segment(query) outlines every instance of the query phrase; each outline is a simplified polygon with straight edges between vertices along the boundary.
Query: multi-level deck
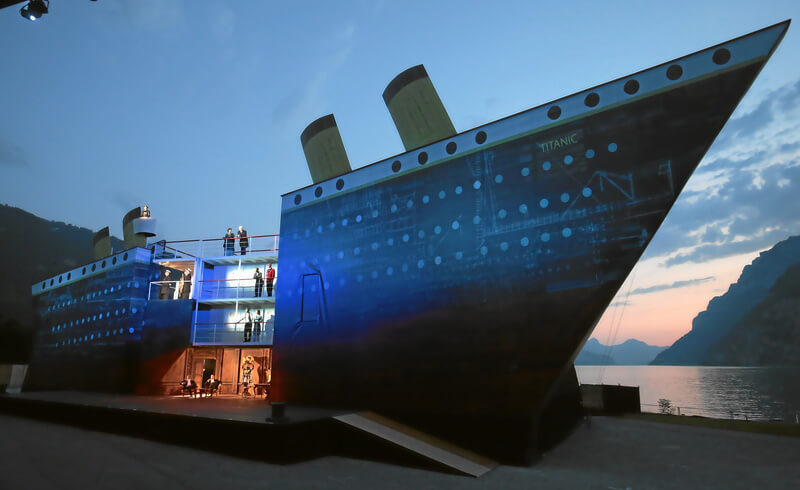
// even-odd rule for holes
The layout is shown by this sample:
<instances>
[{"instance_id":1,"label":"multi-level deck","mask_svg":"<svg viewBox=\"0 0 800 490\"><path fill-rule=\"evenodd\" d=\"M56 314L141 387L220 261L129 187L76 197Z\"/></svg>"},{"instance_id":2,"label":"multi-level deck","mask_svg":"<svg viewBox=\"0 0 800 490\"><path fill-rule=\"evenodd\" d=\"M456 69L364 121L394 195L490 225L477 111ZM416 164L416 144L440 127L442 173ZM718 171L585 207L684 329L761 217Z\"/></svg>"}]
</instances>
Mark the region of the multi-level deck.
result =
<instances>
[{"instance_id":1,"label":"multi-level deck","mask_svg":"<svg viewBox=\"0 0 800 490\"><path fill-rule=\"evenodd\" d=\"M195 300L191 332L192 345L272 345L275 298L275 287L277 280L278 235L258 235L248 237L249 245L244 256L238 244L226 254L225 242L222 238L153 243L153 262L171 272L169 279L162 275L150 283L148 299L160 299L166 291L170 299L187 298ZM253 325L248 335L245 314L249 308L253 320L258 312L263 319L260 325ZM257 292L255 276L256 268L263 275L263 284L261 290ZM191 284L185 285L181 274L191 269ZM266 276L269 268L275 271L275 280L270 284ZM190 293L181 295L181 287L190 287Z\"/></svg>"},{"instance_id":2,"label":"multi-level deck","mask_svg":"<svg viewBox=\"0 0 800 490\"><path fill-rule=\"evenodd\" d=\"M270 284L265 270L277 271L278 235L249 236L249 246L243 255L237 239L235 250L224 250L222 239L157 242L115 253L32 285L32 291L39 324L29 386L35 388L97 389L149 393L173 392L182 378L193 376L200 385L212 374L223 381L223 391L239 392L243 383L265 385L270 378L273 331L275 280ZM256 295L254 274L256 268L264 272L263 294Z\"/></svg>"}]
</instances>

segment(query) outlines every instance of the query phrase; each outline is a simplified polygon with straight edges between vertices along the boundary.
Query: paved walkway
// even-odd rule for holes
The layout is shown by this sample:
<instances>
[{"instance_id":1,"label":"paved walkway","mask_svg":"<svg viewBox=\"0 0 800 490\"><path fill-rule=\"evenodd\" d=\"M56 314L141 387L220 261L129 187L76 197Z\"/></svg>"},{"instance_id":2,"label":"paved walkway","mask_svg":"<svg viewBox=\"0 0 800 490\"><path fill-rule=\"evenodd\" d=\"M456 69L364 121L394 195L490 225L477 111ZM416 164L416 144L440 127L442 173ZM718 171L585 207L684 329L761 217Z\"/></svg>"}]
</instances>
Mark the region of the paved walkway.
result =
<instances>
[{"instance_id":1,"label":"paved walkway","mask_svg":"<svg viewBox=\"0 0 800 490\"><path fill-rule=\"evenodd\" d=\"M173 489L328 488L430 489L514 488L557 489L777 489L800 488L800 439L720 430L670 425L644 421L596 417L589 426L582 426L565 442L549 453L536 465L526 468L501 466L478 479L368 461L334 457L326 457L290 465L277 465L232 457L123 436L95 432L0 414L0 489L130 489L169 488ZM242 441L256 449L263 441Z\"/></svg>"}]
</instances>

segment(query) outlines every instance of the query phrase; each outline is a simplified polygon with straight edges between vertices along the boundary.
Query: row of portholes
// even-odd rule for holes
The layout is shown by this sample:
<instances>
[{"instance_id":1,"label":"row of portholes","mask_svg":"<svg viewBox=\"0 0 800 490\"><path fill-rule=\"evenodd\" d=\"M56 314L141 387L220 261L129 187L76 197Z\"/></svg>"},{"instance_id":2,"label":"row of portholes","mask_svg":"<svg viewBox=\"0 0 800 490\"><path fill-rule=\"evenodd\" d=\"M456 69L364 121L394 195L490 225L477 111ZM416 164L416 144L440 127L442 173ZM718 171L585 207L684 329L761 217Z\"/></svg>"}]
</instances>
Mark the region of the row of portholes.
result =
<instances>
[{"instance_id":1,"label":"row of portholes","mask_svg":"<svg viewBox=\"0 0 800 490\"><path fill-rule=\"evenodd\" d=\"M572 236L572 229L569 227L563 227L560 234L565 238ZM548 242L551 238L550 232L545 232L540 235L541 242ZM408 243L411 239L411 235L405 232L400 239L403 243ZM454 220L450 226L453 230L458 230L461 226L459 220ZM382 247L380 243L376 241L370 245L371 250L375 251ZM520 241L521 246L526 247L531 242L527 237L523 237ZM353 256L357 256L361 255L362 247L353 247ZM441 226L436 226L432 232L436 235L441 234L443 230ZM505 209L501 209L497 214L501 219L506 217L507 213ZM342 260L345 256L345 252L341 249L336 255L338 259ZM505 252L508 248L508 243L503 241L500 245L500 249ZM586 197L591 197L591 191L588 187L584 189L583 195ZM569 201L569 195L565 193L561 196L561 201L565 203ZM527 206L523 203L519 208L520 213L527 213ZM386 242L387 246L392 246L396 243L394 238L389 238ZM422 240L426 235L424 230L419 230L417 236ZM487 247L481 247L480 250L481 255L485 255L489 252ZM479 216L475 216L472 221L475 225L479 224L481 220ZM548 204L546 199L542 199L540 206L545 208ZM324 259L326 262L330 262L332 256L326 255ZM311 263L318 265L320 259L314 259ZM461 259L461 251L456 256L457 260ZM306 267L307 263L303 261L301 266ZM438 262L434 261L438 265L441 261L441 257Z\"/></svg>"},{"instance_id":2,"label":"row of portholes","mask_svg":"<svg viewBox=\"0 0 800 490\"><path fill-rule=\"evenodd\" d=\"M102 269L106 268L107 263L107 259L104 259L100 264ZM117 256L113 256L111 261L112 265L116 265L117 261ZM127 262L128 258L128 254L127 252L123 254L122 260ZM91 265L91 272L95 272L97 267L97 263ZM61 275L58 278L58 284L61 284L65 276ZM87 270L87 267L83 267L81 273L82 276L86 274ZM47 281L42 282L42 290L46 289L47 285ZM55 278L49 280L49 285L53 286L55 282ZM66 281L71 280L71 272L66 275Z\"/></svg>"},{"instance_id":3,"label":"row of portholes","mask_svg":"<svg viewBox=\"0 0 800 490\"><path fill-rule=\"evenodd\" d=\"M593 191L591 187L588 186L581 188L580 195L586 198L592 197ZM562 203L566 204L570 202L572 196L567 191L560 194L559 199ZM547 197L539 200L539 207L545 209L549 207L550 201ZM528 214L528 205L523 203L517 208L521 214ZM458 230L461 225L459 221L455 219L449 226L454 230ZM500 219L506 218L508 213L505 209L500 209L497 214ZM475 215L472 220L472 224L477 225L481 223L481 216ZM430 196L426 194L422 197L421 201L425 204L430 203ZM362 214L358 214L353 221L360 224L363 220ZM434 234L437 235L442 232L442 227L438 225L434 227ZM409 234L402 235L402 241L406 243L411 239ZM317 234L322 234L325 227L318 225L316 229ZM305 238L309 238L312 234L311 229L306 229L304 233ZM503 181L501 174L497 174L495 180L498 184ZM406 207L410 209L414 204L413 200L406 201ZM424 230L419 230L418 235L420 239L424 238L425 234ZM391 247L394 243L394 238L389 238L386 243ZM347 226L349 221L346 217L341 222L342 226ZM332 221L328 227L331 230L335 229L336 223ZM395 203L389 211L395 212L399 209ZM354 255L359 255L361 249L357 246L354 250ZM473 187L477 189L480 188L480 182L476 180ZM372 249L376 250L379 246L377 242L372 243ZM373 210L372 215L375 219L378 215L377 210ZM298 240L299 234L295 232L293 238ZM460 194L460 186L456 189L456 194ZM343 258L343 252L339 252L339 259ZM441 195L445 191L440 191L440 199L445 197Z\"/></svg>"},{"instance_id":4,"label":"row of portholes","mask_svg":"<svg viewBox=\"0 0 800 490\"><path fill-rule=\"evenodd\" d=\"M86 335L82 337L76 337L60 342L55 345L62 346L95 340L99 340L103 338L103 333L101 332L99 333ZM104 337L109 337L113 335L119 335L125 332L125 328L118 328L120 329L107 330ZM136 330L133 328L128 328L128 333L133 334Z\"/></svg>"},{"instance_id":5,"label":"row of portholes","mask_svg":"<svg viewBox=\"0 0 800 490\"><path fill-rule=\"evenodd\" d=\"M420 259L410 267L408 263L403 263L400 269L403 273L407 272L415 265L418 270L422 269L431 262L437 266L443 264L444 258L440 255L436 255L430 262ZM573 234L573 230L569 227L563 227L559 233L564 238L570 238ZM544 232L538 236L543 244L551 241L552 237L550 232ZM506 241L502 241L496 247L502 252L507 252L512 245ZM522 237L519 241L519 245L523 248L527 247L532 243L528 237ZM478 253L482 256L487 256L490 252L490 248L484 245L479 248ZM384 270L385 276L392 276L396 270L390 266ZM454 258L458 261L463 260L463 251L458 251L454 254ZM369 275L372 279L376 279L381 275L377 270L373 270ZM360 283L366 278L363 274L358 274L355 280ZM339 285L344 286L347 281L345 278L339 278ZM324 282L324 290L329 289L331 282ZM302 288L297 288L297 295L302 295ZM292 291L287 291L287 296L292 297ZM343 252L339 251L339 257L343 257ZM312 288L313 293L317 288Z\"/></svg>"},{"instance_id":6,"label":"row of portholes","mask_svg":"<svg viewBox=\"0 0 800 490\"><path fill-rule=\"evenodd\" d=\"M99 296L108 294L116 291L120 291L125 287L124 283L104 289L103 291L97 291L88 293L79 299L72 299L65 302L55 304L48 307L48 312L63 308L79 302L80 301L88 300ZM139 289L140 283L137 281L132 283L128 281L127 285L128 289L132 286Z\"/></svg>"},{"instance_id":7,"label":"row of portholes","mask_svg":"<svg viewBox=\"0 0 800 490\"><path fill-rule=\"evenodd\" d=\"M568 166L574 162L574 157L570 154L565 154L562 159L563 163ZM541 168L545 171L549 171L552 167L552 162L548 160L541 163ZM592 149L587 149L584 154L587 159L592 159L597 153ZM618 145L613 142L606 147L611 154L618 150ZM519 171L524 178L530 175L530 168L526 166ZM495 178L496 183L501 183L503 178L498 182L496 176Z\"/></svg>"},{"instance_id":8,"label":"row of portholes","mask_svg":"<svg viewBox=\"0 0 800 490\"><path fill-rule=\"evenodd\" d=\"M718 65L725 65L730 59L731 55L729 50L725 48L720 48L715 51L712 56L712 61ZM673 64L667 68L666 75L669 80L674 81L682 77L683 73L683 68L678 64ZM626 80L622 90L629 95L634 95L640 90L640 83L635 79ZM584 105L588 107L592 108L598 105L600 101L600 96L595 92L591 92L584 97ZM558 105L553 105L548 109L547 114L548 118L552 120L556 120L560 118L562 114L562 108ZM485 143L487 136L485 131L479 131L475 136L476 143L481 144ZM426 164L428 160L428 156L427 152L423 151L417 154L418 163L422 165ZM445 148L448 154L453 154L457 149L457 144L453 141L449 141ZM402 162L396 159L391 165L392 172L398 173L402 168ZM342 190L344 186L344 179L337 179L336 186L336 190ZM314 193L317 198L321 197L323 193L323 187L319 186L315 189ZM295 205L301 204L302 198L301 194L296 194L294 198Z\"/></svg>"},{"instance_id":9,"label":"row of portholes","mask_svg":"<svg viewBox=\"0 0 800 490\"><path fill-rule=\"evenodd\" d=\"M715 51L712 56L712 61L718 65L725 65L730 59L731 55L729 50L725 48L720 48ZM666 69L666 76L670 81L675 81L682 77L683 73L683 68L678 64L673 64ZM622 90L629 95L634 95L640 90L640 83L635 79L626 80ZM584 105L591 108L597 106L600 101L599 95L595 92L591 92L584 97ZM552 120L558 119L562 113L560 106L554 105L548 109L547 114L548 118Z\"/></svg>"},{"instance_id":10,"label":"row of portholes","mask_svg":"<svg viewBox=\"0 0 800 490\"><path fill-rule=\"evenodd\" d=\"M563 156L563 163L570 166L574 161L574 157L570 154ZM583 153L587 159L592 159L596 154L595 149L588 149ZM607 150L611 153L618 151L618 145L614 142L607 144ZM542 163L542 169L547 172L552 168L552 164L549 160ZM522 167L521 174L524 178L530 175L530 167ZM497 174L494 179L497 184L503 183L503 178L502 174ZM482 185L479 179L473 182L473 188L476 190L480 189ZM394 162L393 169L396 172L400 170L401 165L399 160ZM399 210L398 204L392 204L390 211L393 213ZM428 204L431 196L425 195L422 199L423 204ZM438 194L439 199L444 199L446 192L441 189ZM456 186L455 191L456 194L461 194L463 190L462 186ZM413 207L413 200L406 201L406 207L410 209ZM341 222L342 226L347 226L349 220L345 217ZM332 231L336 226L335 222L330 222L329 227ZM360 223L362 219L362 215L357 215L356 222ZM321 224L317 228L318 233L322 233L323 228ZM378 211L373 209L372 216L378 217ZM305 236L310 237L310 230L306 230ZM294 238L298 238L296 232Z\"/></svg>"},{"instance_id":11,"label":"row of portholes","mask_svg":"<svg viewBox=\"0 0 800 490\"><path fill-rule=\"evenodd\" d=\"M75 326L83 325L95 321L101 320L105 317L108 320L111 316L111 312L106 312L105 314L101 313L98 315L89 316L76 320L70 321L69 325L66 323L51 326L51 332L57 332ZM125 315L127 310L123 307L120 311L120 309L115 310L115 316L119 316L120 314ZM138 310L136 307L131 307L131 314L136 314Z\"/></svg>"},{"instance_id":12,"label":"row of portholes","mask_svg":"<svg viewBox=\"0 0 800 490\"><path fill-rule=\"evenodd\" d=\"M488 137L485 131L481 130L476 133L475 138L476 143L480 145L485 143ZM426 151L422 151L417 154L417 161L419 165L424 165L428 162L429 156ZM454 141L449 141L445 147L445 151L450 155L454 154L457 149L457 143ZM402 163L400 160L396 160L391 164L391 168L394 173L399 172L402 168ZM317 186L314 191L315 197L320 198L324 192L322 186ZM335 186L337 190L342 190L344 187L344 180L341 178L336 181ZM296 194L294 197L294 204L298 205L302 203L302 195Z\"/></svg>"}]
</instances>

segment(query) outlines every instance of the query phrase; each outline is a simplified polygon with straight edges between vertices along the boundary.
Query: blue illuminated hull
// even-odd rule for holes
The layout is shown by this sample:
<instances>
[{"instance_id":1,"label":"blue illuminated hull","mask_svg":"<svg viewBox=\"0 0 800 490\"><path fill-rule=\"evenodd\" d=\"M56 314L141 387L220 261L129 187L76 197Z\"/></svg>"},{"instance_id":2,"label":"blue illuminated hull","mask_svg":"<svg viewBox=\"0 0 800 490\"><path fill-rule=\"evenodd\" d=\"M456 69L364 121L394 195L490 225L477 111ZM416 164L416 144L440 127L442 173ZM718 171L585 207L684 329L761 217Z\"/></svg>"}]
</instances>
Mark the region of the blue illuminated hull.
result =
<instances>
[{"instance_id":1,"label":"blue illuminated hull","mask_svg":"<svg viewBox=\"0 0 800 490\"><path fill-rule=\"evenodd\" d=\"M517 420L524 425L505 426L495 435L522 449L534 435L534 422L583 343L652 238L687 181L783 35L785 23L693 55L490 124L285 196L281 223L280 284L277 289L273 380L277 397L292 402L377 409L389 412L482 420Z\"/></svg>"}]
</instances>

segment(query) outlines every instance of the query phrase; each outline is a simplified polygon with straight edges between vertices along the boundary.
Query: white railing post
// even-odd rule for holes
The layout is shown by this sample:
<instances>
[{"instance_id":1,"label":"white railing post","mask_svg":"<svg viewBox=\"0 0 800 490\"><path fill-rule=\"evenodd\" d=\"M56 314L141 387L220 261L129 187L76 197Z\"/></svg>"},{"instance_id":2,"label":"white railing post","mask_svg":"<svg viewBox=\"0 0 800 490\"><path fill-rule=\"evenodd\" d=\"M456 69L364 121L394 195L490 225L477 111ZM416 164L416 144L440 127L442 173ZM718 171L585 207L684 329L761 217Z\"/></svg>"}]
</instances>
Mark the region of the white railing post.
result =
<instances>
[{"instance_id":1,"label":"white railing post","mask_svg":"<svg viewBox=\"0 0 800 490\"><path fill-rule=\"evenodd\" d=\"M236 298L237 312L238 314L238 304L240 288L241 279L242 259L240 254L239 259L239 261L237 273Z\"/></svg>"}]
</instances>

